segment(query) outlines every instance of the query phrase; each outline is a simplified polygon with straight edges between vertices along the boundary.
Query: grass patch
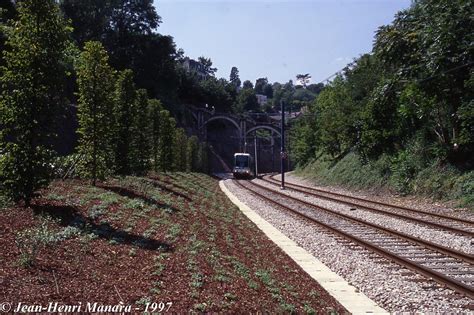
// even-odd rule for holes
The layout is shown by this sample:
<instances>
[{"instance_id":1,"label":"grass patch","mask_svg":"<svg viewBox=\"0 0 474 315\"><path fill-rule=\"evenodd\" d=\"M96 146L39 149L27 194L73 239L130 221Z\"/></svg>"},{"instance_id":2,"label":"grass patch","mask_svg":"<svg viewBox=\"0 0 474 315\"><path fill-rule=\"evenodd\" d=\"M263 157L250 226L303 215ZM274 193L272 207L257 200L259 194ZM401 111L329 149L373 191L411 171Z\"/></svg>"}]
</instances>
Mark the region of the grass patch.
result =
<instances>
[{"instance_id":1,"label":"grass patch","mask_svg":"<svg viewBox=\"0 0 474 315\"><path fill-rule=\"evenodd\" d=\"M383 155L378 160L365 163L356 154L351 152L336 162L324 155L313 161L304 167L296 169L295 174L312 180L319 184L326 185L335 185L353 189L384 189L396 192L404 195L413 194L424 196L437 200L455 201L458 206L474 209L474 171L462 172L450 165L441 165L437 160L428 165L412 154L404 152L394 157Z\"/></svg>"}]
</instances>

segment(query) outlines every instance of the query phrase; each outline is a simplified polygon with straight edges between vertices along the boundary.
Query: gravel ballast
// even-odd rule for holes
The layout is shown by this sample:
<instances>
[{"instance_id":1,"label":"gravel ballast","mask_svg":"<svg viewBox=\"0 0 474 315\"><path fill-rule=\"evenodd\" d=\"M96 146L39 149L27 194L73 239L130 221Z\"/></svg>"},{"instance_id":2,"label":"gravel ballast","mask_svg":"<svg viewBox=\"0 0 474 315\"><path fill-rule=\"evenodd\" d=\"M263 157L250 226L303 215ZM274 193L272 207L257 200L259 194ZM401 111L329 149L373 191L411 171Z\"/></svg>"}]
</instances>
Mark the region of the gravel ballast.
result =
<instances>
[{"instance_id":1,"label":"gravel ballast","mask_svg":"<svg viewBox=\"0 0 474 315\"><path fill-rule=\"evenodd\" d=\"M465 313L470 311L472 300L462 296L406 269L360 247L330 233L322 228L303 220L295 215L290 214L267 203L239 187L230 180L226 180L225 185L235 196L282 232L316 257L358 289L390 312L458 312ZM430 228L422 229L414 224L409 230L399 227L403 232L418 231L417 236L421 237L426 233L431 233ZM466 249L466 239L448 244L453 248ZM399 226L407 225L404 221L394 219L390 224ZM370 219L380 224L382 220L372 213ZM336 209L339 205L324 205ZM445 236L441 236L444 240L443 244L447 245ZM301 198L302 196L295 193L294 197ZM313 198L308 197L308 201L314 202ZM294 193L288 190L289 195ZM258 184L263 184L260 180Z\"/></svg>"},{"instance_id":2,"label":"gravel ballast","mask_svg":"<svg viewBox=\"0 0 474 315\"><path fill-rule=\"evenodd\" d=\"M421 224L396 218L362 209L358 209L351 211L352 207L337 202L329 201L299 192L288 189L280 192L331 210L387 228L428 241L468 253L474 254L474 249L471 243L471 237L457 235L453 233L441 230ZM278 187L262 180L255 180L255 183L277 191Z\"/></svg>"}]
</instances>

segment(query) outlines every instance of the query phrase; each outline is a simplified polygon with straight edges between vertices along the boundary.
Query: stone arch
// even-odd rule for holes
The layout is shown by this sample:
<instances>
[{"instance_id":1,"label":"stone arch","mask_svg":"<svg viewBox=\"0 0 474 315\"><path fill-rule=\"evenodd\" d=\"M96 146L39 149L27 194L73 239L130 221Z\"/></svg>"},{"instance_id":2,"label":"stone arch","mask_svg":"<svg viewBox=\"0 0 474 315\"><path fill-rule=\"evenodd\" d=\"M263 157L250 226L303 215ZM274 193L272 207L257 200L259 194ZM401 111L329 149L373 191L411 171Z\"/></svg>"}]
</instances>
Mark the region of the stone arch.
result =
<instances>
[{"instance_id":1,"label":"stone arch","mask_svg":"<svg viewBox=\"0 0 474 315\"><path fill-rule=\"evenodd\" d=\"M262 125L258 126L253 127L246 132L246 136L251 132L255 131L259 129L266 129L274 132L280 136L281 138L281 132L277 129L271 126Z\"/></svg>"},{"instance_id":2,"label":"stone arch","mask_svg":"<svg viewBox=\"0 0 474 315\"><path fill-rule=\"evenodd\" d=\"M214 116L210 118L206 121L205 121L201 127L202 127L206 126L209 122L220 119L226 120L230 122L236 127L239 132L240 135L241 133L241 129L238 123L233 119L223 115L217 115L219 116Z\"/></svg>"}]
</instances>

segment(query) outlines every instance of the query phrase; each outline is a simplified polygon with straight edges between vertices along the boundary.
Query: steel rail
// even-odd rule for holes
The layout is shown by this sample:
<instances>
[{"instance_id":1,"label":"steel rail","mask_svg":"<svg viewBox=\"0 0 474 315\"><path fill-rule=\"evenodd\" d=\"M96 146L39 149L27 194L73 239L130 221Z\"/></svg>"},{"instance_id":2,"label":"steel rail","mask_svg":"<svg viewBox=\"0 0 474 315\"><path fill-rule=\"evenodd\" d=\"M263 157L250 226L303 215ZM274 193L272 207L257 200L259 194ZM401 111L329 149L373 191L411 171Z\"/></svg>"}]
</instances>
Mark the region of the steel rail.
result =
<instances>
[{"instance_id":1,"label":"steel rail","mask_svg":"<svg viewBox=\"0 0 474 315\"><path fill-rule=\"evenodd\" d=\"M457 292L467 296L472 299L474 298L474 289L470 286L436 271L399 256L386 250L348 233L347 233L318 220L315 218L291 208L243 185L239 182L234 180L237 185L251 192L261 198L286 210L296 214L333 232L370 250L380 254L388 259L408 268L456 291ZM460 259L472 263L474 256L460 252L429 242L408 236L407 239L404 234L388 229L360 220L362 224L370 226L376 229L383 230L389 234L394 235L406 240L447 255L452 256L450 253L455 252L453 256ZM247 182L255 186L260 187L278 195L297 201L319 210L328 211L328 209L313 205L281 193L256 184L251 182ZM347 217L347 219L358 222L358 219ZM335 213L339 216L344 218L346 215Z\"/></svg>"},{"instance_id":2,"label":"steel rail","mask_svg":"<svg viewBox=\"0 0 474 315\"><path fill-rule=\"evenodd\" d=\"M301 186L299 185L287 183L287 188L291 189L295 191L311 195L320 198L336 202L358 207L366 210L375 212L382 213L389 216L400 218L411 221L414 221L419 223L449 231L470 237L474 237L474 232L468 231L455 227L439 223L424 220L424 219L414 217L398 213L396 213L385 210L374 208L358 203L343 200L306 191L299 189L291 187L292 186ZM346 198L351 198L364 201L370 203L373 201L366 200L362 198L340 195ZM261 179L270 184L277 186L277 182L274 180ZM453 219L453 217L434 214L432 215L438 217L442 217L445 219ZM413 210L409 210L412 211L420 212L424 214L432 214L424 211ZM474 224L473 222L467 220L462 223ZM312 188L302 186L306 189L313 190ZM454 220L459 221L463 219L454 218ZM392 206L395 208L403 208L398 206ZM335 193L324 192L330 194L337 194ZM387 204L382 204L385 206L390 206ZM372 203L378 203L377 201Z\"/></svg>"},{"instance_id":3,"label":"steel rail","mask_svg":"<svg viewBox=\"0 0 474 315\"><path fill-rule=\"evenodd\" d=\"M253 182L247 182L252 185L270 192L300 203L310 207L318 210L322 210L351 221L371 227L401 238L405 239L409 241L414 242L420 245L461 260L465 261L471 264L474 264L474 255L472 255L459 251L431 242L390 229L376 224L365 221L361 219L357 218L332 210L325 207L319 206L309 202L299 199L261 185L257 184Z\"/></svg>"},{"instance_id":4,"label":"steel rail","mask_svg":"<svg viewBox=\"0 0 474 315\"><path fill-rule=\"evenodd\" d=\"M293 183L286 181L287 185L319 192L345 198L352 199L368 203L371 203L383 206L409 211L426 214L432 216L457 221L461 223L474 224L474 221L441 214L434 213L413 208L392 204L365 198L357 197L352 196L344 194L332 192L325 190L306 186ZM274 179L274 175L268 176L272 182L279 182L278 180ZM269 180L263 179L269 182Z\"/></svg>"}]
</instances>

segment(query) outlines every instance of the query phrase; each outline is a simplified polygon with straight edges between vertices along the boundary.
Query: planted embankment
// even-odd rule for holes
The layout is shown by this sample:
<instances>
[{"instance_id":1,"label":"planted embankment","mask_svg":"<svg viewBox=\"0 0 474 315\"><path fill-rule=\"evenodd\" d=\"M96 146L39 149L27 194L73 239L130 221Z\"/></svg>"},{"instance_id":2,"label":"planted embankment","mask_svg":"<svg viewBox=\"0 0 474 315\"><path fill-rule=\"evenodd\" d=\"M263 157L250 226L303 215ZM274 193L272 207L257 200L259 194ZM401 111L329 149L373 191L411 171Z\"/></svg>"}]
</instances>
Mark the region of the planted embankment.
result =
<instances>
[{"instance_id":1,"label":"planted embankment","mask_svg":"<svg viewBox=\"0 0 474 315\"><path fill-rule=\"evenodd\" d=\"M169 310L174 312L197 311L224 311L228 312L259 311L288 311L325 313L332 310L341 313L346 311L273 243L231 203L220 190L216 179L200 174L175 173L171 174L158 174L145 178L130 177L108 180L95 188L79 180L56 181L45 190L30 209L24 209L12 206L0 209L0 246L2 253L0 263L0 299L14 305L19 302L46 305L51 302L73 305L80 303L97 302L106 305L114 305L121 302L143 311L148 303L173 302Z\"/></svg>"}]
</instances>

